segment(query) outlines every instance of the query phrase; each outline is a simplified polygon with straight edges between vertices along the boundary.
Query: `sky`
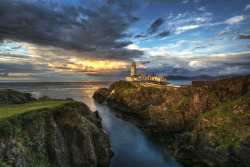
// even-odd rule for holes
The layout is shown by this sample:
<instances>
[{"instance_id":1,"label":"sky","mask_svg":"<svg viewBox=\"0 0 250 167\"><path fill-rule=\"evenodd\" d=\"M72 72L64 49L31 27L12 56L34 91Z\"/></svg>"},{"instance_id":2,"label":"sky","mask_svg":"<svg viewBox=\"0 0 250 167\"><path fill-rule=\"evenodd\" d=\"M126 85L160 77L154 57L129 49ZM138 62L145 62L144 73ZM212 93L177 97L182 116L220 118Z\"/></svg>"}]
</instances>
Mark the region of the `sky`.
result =
<instances>
[{"instance_id":1,"label":"sky","mask_svg":"<svg viewBox=\"0 0 250 167\"><path fill-rule=\"evenodd\" d=\"M138 73L156 74L160 76L175 75L189 76L204 75L216 76L221 75L250 73L250 0L119 0L0 0L0 81L55 81L88 80L110 80L123 79L130 74L130 66L132 61L136 61Z\"/></svg>"}]
</instances>

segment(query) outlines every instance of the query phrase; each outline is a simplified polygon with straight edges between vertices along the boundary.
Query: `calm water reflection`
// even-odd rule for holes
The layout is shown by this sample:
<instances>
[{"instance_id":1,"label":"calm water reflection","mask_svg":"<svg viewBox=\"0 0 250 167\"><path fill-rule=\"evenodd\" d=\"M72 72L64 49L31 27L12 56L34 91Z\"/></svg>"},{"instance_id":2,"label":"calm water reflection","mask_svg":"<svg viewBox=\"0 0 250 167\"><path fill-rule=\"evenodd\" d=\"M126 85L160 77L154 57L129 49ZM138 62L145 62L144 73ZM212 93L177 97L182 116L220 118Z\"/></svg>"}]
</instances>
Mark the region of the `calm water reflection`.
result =
<instances>
[{"instance_id":1,"label":"calm water reflection","mask_svg":"<svg viewBox=\"0 0 250 167\"><path fill-rule=\"evenodd\" d=\"M72 97L75 100L81 101L88 105L91 110L98 110L100 114L103 119L102 123L104 128L107 132L110 138L111 142L111 146L115 153L115 155L112 159L110 167L162 167L167 166L171 167L192 166L192 165L182 164L176 161L168 152L167 146L171 143L171 138L167 137L163 137L159 135L155 135L143 132L131 123L121 120L114 116L114 112L110 108L105 105L101 105L91 98L95 90L102 87L108 87L112 82L53 82L51 83L0 83L0 89L12 89L24 92L28 92L33 94L33 96L37 98L44 95L48 96L52 98L57 98L64 99L68 97Z\"/></svg>"}]
</instances>

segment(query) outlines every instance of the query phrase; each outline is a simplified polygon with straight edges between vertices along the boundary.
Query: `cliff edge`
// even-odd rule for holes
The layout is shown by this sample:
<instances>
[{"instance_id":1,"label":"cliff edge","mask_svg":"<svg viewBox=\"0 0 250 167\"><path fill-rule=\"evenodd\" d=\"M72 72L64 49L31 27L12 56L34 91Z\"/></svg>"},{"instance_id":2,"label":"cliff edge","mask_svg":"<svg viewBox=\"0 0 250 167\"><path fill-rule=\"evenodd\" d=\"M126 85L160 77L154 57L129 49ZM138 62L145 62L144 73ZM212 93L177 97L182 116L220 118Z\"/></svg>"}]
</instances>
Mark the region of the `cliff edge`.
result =
<instances>
[{"instance_id":1,"label":"cliff edge","mask_svg":"<svg viewBox=\"0 0 250 167\"><path fill-rule=\"evenodd\" d=\"M12 90L0 90L0 166L16 166L20 167L29 166L50 166L67 167L88 166L93 167L100 166L109 166L110 159L113 155L113 152L110 148L110 142L107 134L102 128L101 119L97 111L91 112L88 106L83 103L71 100L62 100L46 98L45 97L37 100L32 98L30 94L17 92Z\"/></svg>"}]
</instances>

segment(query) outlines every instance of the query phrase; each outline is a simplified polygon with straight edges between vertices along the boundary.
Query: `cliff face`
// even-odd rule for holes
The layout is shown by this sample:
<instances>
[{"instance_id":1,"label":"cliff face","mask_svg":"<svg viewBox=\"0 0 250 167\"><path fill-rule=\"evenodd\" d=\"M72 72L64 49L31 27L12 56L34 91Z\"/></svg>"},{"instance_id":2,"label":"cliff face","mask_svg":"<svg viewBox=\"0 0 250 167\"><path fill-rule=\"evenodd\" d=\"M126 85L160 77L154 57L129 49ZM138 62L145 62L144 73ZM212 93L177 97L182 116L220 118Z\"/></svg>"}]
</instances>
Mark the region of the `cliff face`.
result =
<instances>
[{"instance_id":1,"label":"cliff face","mask_svg":"<svg viewBox=\"0 0 250 167\"><path fill-rule=\"evenodd\" d=\"M195 123L194 130L190 132L186 132L180 135L178 135L174 144L175 151L174 153L175 157L180 158L193 159L193 158L197 161L204 161L211 166L248 166L250 163L250 105L250 91L247 94L231 102L223 103L219 106L212 110L207 112L199 117Z\"/></svg>"},{"instance_id":2,"label":"cliff face","mask_svg":"<svg viewBox=\"0 0 250 167\"><path fill-rule=\"evenodd\" d=\"M122 110L124 114L121 118L134 122L141 128L147 131L158 132L175 132L189 134L195 135L198 126L197 122L201 116L209 112L225 103L231 104L233 100L245 94L250 91L250 76L242 77L227 79L209 83L199 87L182 87L176 90L174 90L168 87L162 87L162 89L138 87L133 86L130 82L120 81L112 84L104 93L104 90L96 92L95 96L105 100L109 106ZM224 163L219 163L213 157L217 154L212 154L207 162L206 159L207 154L201 154L199 153L205 150L200 150L194 146L194 143L201 143L199 136L196 140L192 138L193 144L187 144L190 139L188 135L182 135L176 138L185 140L176 140L180 142L175 143L175 150L180 150L175 152L175 156L181 158L186 158L204 162L211 166L218 164L222 166L226 164L226 162L231 162L229 159L234 156L231 154L226 155L228 161L224 161ZM224 142L218 142L225 137L223 136L217 136L219 139L214 142L218 145L214 147L208 147L208 140L212 142L211 138L204 140L204 144L201 148L207 147L214 150ZM246 139L250 134L246 135L241 134L242 139L234 138L237 142L242 143L243 138ZM218 115L219 119L224 119L224 115ZM198 151L191 154L191 149ZM210 135L205 130L203 134ZM222 146L218 148L225 150ZM181 149L186 147L190 149ZM230 120L230 122L234 122L234 120ZM200 158L196 156L200 154ZM249 129L249 124L246 128ZM237 161L235 158L233 161Z\"/></svg>"},{"instance_id":3,"label":"cliff face","mask_svg":"<svg viewBox=\"0 0 250 167\"><path fill-rule=\"evenodd\" d=\"M63 167L76 166L108 166L113 153L110 149L109 139L107 133L102 129L101 120L97 111L93 112L83 103L70 100L69 101L48 99L42 99L29 103L14 105L1 104L0 107L0 159L1 157L0 166L8 165L19 166L58 166ZM16 113L9 116L5 116L5 112L11 113L15 112ZM19 113L21 109L26 112Z\"/></svg>"}]
</instances>

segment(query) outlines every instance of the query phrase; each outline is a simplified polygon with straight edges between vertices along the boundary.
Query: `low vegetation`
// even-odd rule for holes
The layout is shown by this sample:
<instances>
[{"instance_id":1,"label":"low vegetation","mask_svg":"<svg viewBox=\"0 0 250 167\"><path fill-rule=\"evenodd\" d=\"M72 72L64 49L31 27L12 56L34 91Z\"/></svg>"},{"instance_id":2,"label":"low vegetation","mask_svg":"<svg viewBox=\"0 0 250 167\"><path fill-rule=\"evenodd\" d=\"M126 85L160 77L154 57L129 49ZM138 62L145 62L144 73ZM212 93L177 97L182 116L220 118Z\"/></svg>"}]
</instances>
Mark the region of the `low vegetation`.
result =
<instances>
[{"instance_id":1,"label":"low vegetation","mask_svg":"<svg viewBox=\"0 0 250 167\"><path fill-rule=\"evenodd\" d=\"M23 116L22 118L23 120L30 119L36 116L50 112L51 112L57 109L57 108L67 104L68 103L78 103L76 102L69 101L65 100L61 100L47 99L45 100L38 100L30 103L20 104L0 104L0 134L4 136L8 136L10 132L11 134L11 125L9 121L13 118L15 118L21 115ZM22 121L21 119L18 121Z\"/></svg>"},{"instance_id":2,"label":"low vegetation","mask_svg":"<svg viewBox=\"0 0 250 167\"><path fill-rule=\"evenodd\" d=\"M247 94L243 96L232 102L223 103L218 107L200 116L199 120L201 125L201 126L205 127L198 133L208 133L212 134L212 138L218 143L218 145L216 149L225 149L231 146L235 148L240 148L240 144L248 137L250 137L250 119L249 121L250 113L250 108L249 104L250 98L250 92L247 93Z\"/></svg>"},{"instance_id":3,"label":"low vegetation","mask_svg":"<svg viewBox=\"0 0 250 167\"><path fill-rule=\"evenodd\" d=\"M30 103L20 104L14 104L10 105L4 104L0 104L0 119L2 119L18 115L23 114L29 112L37 112L33 114L38 114L41 110L45 109L49 110L67 103L71 102L73 101L60 100L48 99L46 100L38 100Z\"/></svg>"}]
</instances>

